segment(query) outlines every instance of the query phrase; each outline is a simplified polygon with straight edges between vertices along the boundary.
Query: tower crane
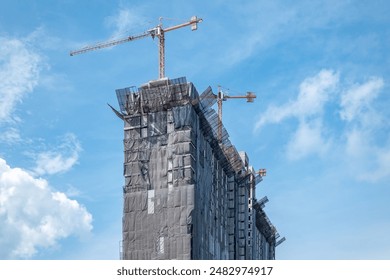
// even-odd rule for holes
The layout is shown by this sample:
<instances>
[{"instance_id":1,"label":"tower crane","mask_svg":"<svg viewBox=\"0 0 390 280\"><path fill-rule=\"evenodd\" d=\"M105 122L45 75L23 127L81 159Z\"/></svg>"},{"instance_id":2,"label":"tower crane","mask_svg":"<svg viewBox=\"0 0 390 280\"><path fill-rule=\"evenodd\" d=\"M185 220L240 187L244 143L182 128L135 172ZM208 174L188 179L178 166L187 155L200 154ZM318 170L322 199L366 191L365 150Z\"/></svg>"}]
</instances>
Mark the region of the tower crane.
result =
<instances>
[{"instance_id":1,"label":"tower crane","mask_svg":"<svg viewBox=\"0 0 390 280\"><path fill-rule=\"evenodd\" d=\"M197 24L203 21L202 19L195 16L192 16L190 20L184 23L177 25L165 28L163 28L162 23L162 18L160 18L160 24L155 27L144 32L144 33L115 40L108 41L89 46L70 52L70 56L72 56L84 53L91 51L109 47L150 36L153 38L158 37L159 41L159 77L160 79L165 77L165 33L174 30L191 25L191 31L197 30Z\"/></svg>"},{"instance_id":2,"label":"tower crane","mask_svg":"<svg viewBox=\"0 0 390 280\"><path fill-rule=\"evenodd\" d=\"M218 109L218 140L221 145L222 145L222 126L223 128L222 121L222 107L223 101L227 101L229 99L247 99L248 104L249 103L253 103L256 96L253 92L248 91L246 95L237 96L233 96L225 94L222 90L222 86L218 85L218 91L217 95L213 94L212 97L213 98L217 99ZM264 169L259 169L256 173L261 177L259 178L266 176L266 169L262 168Z\"/></svg>"},{"instance_id":3,"label":"tower crane","mask_svg":"<svg viewBox=\"0 0 390 280\"><path fill-rule=\"evenodd\" d=\"M256 96L253 92L249 92L244 96L231 96L224 93L221 86L218 86L218 94L213 97L217 99L218 109L218 119L219 117L218 124L218 139L221 144L222 140L222 103L223 101L227 101L229 99L240 99L244 98L248 100L246 102L253 103Z\"/></svg>"}]
</instances>

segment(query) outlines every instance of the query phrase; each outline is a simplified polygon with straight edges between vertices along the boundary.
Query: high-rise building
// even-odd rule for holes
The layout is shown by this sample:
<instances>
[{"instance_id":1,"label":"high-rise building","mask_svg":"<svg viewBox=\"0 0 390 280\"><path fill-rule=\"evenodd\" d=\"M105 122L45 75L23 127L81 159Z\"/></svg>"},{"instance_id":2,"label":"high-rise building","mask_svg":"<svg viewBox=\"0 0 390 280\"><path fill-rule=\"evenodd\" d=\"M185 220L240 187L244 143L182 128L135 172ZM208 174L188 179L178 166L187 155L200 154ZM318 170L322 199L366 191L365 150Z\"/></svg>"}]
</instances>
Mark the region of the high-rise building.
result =
<instances>
[{"instance_id":1,"label":"high-rise building","mask_svg":"<svg viewBox=\"0 0 390 280\"><path fill-rule=\"evenodd\" d=\"M262 174L257 173L249 164L248 155L244 152L239 153L230 141L227 132L220 122L217 114L211 107L215 102L215 96L209 86L200 96L192 83L187 83L186 78L170 79L166 78L144 84L138 88L132 87L116 90L120 109L114 111L124 122L124 175L123 236L122 259L274 259L278 235L276 230L263 210L264 203L269 200L265 197L257 201L255 193L256 186L262 179Z\"/></svg>"}]
</instances>

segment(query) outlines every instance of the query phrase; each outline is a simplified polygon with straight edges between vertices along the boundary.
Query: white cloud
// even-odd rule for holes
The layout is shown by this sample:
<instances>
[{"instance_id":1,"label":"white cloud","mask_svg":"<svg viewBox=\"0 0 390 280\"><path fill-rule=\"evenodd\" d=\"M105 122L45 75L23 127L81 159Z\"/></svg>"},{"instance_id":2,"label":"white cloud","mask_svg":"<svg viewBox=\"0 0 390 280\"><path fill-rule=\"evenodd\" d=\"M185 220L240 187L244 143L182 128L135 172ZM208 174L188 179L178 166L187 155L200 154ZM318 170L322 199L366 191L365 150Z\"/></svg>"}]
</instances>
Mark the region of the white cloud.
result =
<instances>
[{"instance_id":1,"label":"white cloud","mask_svg":"<svg viewBox=\"0 0 390 280\"><path fill-rule=\"evenodd\" d=\"M341 119L349 122L358 119L362 119L363 114L372 113L373 111L371 107L372 101L377 98L384 85L383 79L376 77L372 77L370 80L363 84L355 85L351 88L346 91L341 97L341 104L342 110L340 111L340 115ZM369 121L371 124L373 123Z\"/></svg>"},{"instance_id":2,"label":"white cloud","mask_svg":"<svg viewBox=\"0 0 390 280\"><path fill-rule=\"evenodd\" d=\"M40 248L44 248L56 246L58 241L71 235L82 235L86 234L92 230L92 216L85 208L76 201L70 199L63 193L52 190L46 180L34 177L25 170L18 168L12 168L7 165L6 161L0 158L0 222L1 226L0 237L0 259L32 258Z\"/></svg>"},{"instance_id":3,"label":"white cloud","mask_svg":"<svg viewBox=\"0 0 390 280\"><path fill-rule=\"evenodd\" d=\"M129 35L129 32L144 26L145 22L145 18L141 16L139 12L137 11L125 8L119 10L117 14L107 17L105 21L106 25L114 29L112 37L119 37Z\"/></svg>"},{"instance_id":4,"label":"white cloud","mask_svg":"<svg viewBox=\"0 0 390 280\"><path fill-rule=\"evenodd\" d=\"M390 142L386 143L380 142L380 137L389 137L386 120L388 115L376 107L377 99L379 99L384 86L384 82L382 78L376 77L371 77L368 81L354 85L342 94L340 103L341 107L339 114L341 119L348 123L344 132L345 138L345 151L348 159L351 163L351 167L355 169L357 176L360 180L374 182L390 176Z\"/></svg>"},{"instance_id":5,"label":"white cloud","mask_svg":"<svg viewBox=\"0 0 390 280\"><path fill-rule=\"evenodd\" d=\"M356 175L357 179L362 181L375 182L390 177L390 140L383 144L376 143L376 134L370 129L356 127L345 132L346 139L345 146L345 160L349 167L350 171ZM390 138L389 134L387 138Z\"/></svg>"},{"instance_id":6,"label":"white cloud","mask_svg":"<svg viewBox=\"0 0 390 280\"><path fill-rule=\"evenodd\" d=\"M291 160L297 160L301 158L305 157L311 154L316 154L320 156L324 154L329 148L330 144L326 142L324 135L323 137L322 126L320 120L316 120L308 122L301 121L298 128L292 137L287 145L287 158Z\"/></svg>"},{"instance_id":7,"label":"white cloud","mask_svg":"<svg viewBox=\"0 0 390 280\"><path fill-rule=\"evenodd\" d=\"M26 94L32 92L34 88L38 85L39 76L42 59L40 55L30 49L26 43L23 40L0 37L0 118L0 122L8 121L12 120L11 116L17 103L20 103Z\"/></svg>"},{"instance_id":8,"label":"white cloud","mask_svg":"<svg viewBox=\"0 0 390 280\"><path fill-rule=\"evenodd\" d=\"M360 179L368 181L375 182L381 180L381 179L390 177L390 145L387 145L387 147L383 147L377 150L375 156L375 165L373 169L367 171L365 170L360 177Z\"/></svg>"},{"instance_id":9,"label":"white cloud","mask_svg":"<svg viewBox=\"0 0 390 280\"><path fill-rule=\"evenodd\" d=\"M78 140L74 134L69 133L64 136L63 143L59 147L54 150L42 152L37 155L36 166L32 171L38 175L61 173L65 172L69 170L77 163L81 150L81 146Z\"/></svg>"},{"instance_id":10,"label":"white cloud","mask_svg":"<svg viewBox=\"0 0 390 280\"><path fill-rule=\"evenodd\" d=\"M21 137L18 129L12 127L0 133L0 142L2 142L8 144L13 144L21 141Z\"/></svg>"},{"instance_id":11,"label":"white cloud","mask_svg":"<svg viewBox=\"0 0 390 280\"><path fill-rule=\"evenodd\" d=\"M299 86L299 93L295 100L291 100L285 104L278 106L272 105L263 113L255 125L255 131L270 123L279 123L288 118L293 117L299 119L299 126L287 145L287 157L291 160L297 160L311 154L315 154L322 155L329 147L330 140L324 138L322 130L322 119L325 104L331 100L339 81L339 74L331 70L322 70L316 75L305 79Z\"/></svg>"},{"instance_id":12,"label":"white cloud","mask_svg":"<svg viewBox=\"0 0 390 280\"><path fill-rule=\"evenodd\" d=\"M339 75L331 70L321 70L316 76L310 77L306 79L301 83L298 97L292 108L295 116L304 116L302 117L320 114L323 112L323 108L326 103L331 99L331 96L337 85L339 81Z\"/></svg>"},{"instance_id":13,"label":"white cloud","mask_svg":"<svg viewBox=\"0 0 390 280\"><path fill-rule=\"evenodd\" d=\"M351 86L339 81L339 76L335 71L327 70L322 70L317 75L307 78L300 84L299 93L296 98L278 106L270 105L255 124L255 131L271 123L280 123L289 118L297 118L298 124L293 133L286 135L286 142L285 146L286 156L289 160L298 160L311 155L316 155L323 158L333 151L332 158L337 158L344 171L349 172L358 180L371 181L378 181L390 176L390 136L388 132L389 125L387 121L389 114L384 104L380 104L381 96L384 86L384 80L379 77L373 77L364 82L356 83ZM325 105L329 108L336 108L335 104L339 106L340 111L325 111ZM339 88L346 88L341 92ZM335 116L340 118L335 120ZM386 143L384 139L389 139Z\"/></svg>"},{"instance_id":14,"label":"white cloud","mask_svg":"<svg viewBox=\"0 0 390 280\"><path fill-rule=\"evenodd\" d=\"M270 106L261 116L254 126L256 131L265 125L271 123L279 123L285 119L291 117L296 117L304 120L307 117L318 115L322 113L324 105L330 100L332 92L338 84L339 78L338 74L330 70L321 70L317 75L305 79L300 85L299 93L296 99L288 102L286 104L279 106Z\"/></svg>"}]
</instances>

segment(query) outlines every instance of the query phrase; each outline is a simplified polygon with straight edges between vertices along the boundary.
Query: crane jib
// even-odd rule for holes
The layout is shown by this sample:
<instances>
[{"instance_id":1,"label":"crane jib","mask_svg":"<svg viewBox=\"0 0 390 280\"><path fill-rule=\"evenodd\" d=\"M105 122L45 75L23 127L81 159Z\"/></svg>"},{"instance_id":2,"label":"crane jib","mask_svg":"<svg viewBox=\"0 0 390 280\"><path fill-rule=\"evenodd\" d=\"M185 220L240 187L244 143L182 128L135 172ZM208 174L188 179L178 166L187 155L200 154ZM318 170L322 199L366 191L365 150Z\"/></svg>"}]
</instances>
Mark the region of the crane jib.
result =
<instances>
[{"instance_id":1,"label":"crane jib","mask_svg":"<svg viewBox=\"0 0 390 280\"><path fill-rule=\"evenodd\" d=\"M161 23L156 27L149 30L141 34L133 36L128 36L124 38L96 44L91 46L87 46L81 49L75 51L71 51L70 54L72 56L83 53L104 48L110 47L127 42L132 41L146 37L150 36L154 39L156 36L159 37L159 78L164 78L165 74L165 52L164 33L167 32L191 25L191 30L197 30L197 24L203 21L202 19L195 16L193 16L190 21L177 25L169 27L164 29Z\"/></svg>"}]
</instances>

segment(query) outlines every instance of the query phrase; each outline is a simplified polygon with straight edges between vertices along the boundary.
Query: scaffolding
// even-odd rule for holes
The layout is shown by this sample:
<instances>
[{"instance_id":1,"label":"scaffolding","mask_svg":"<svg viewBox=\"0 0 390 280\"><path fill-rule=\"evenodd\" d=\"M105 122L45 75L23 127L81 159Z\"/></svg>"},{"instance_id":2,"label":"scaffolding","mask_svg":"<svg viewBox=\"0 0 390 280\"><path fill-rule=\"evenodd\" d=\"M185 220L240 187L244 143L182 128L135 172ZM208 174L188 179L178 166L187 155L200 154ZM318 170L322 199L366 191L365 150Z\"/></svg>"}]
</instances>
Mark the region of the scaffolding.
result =
<instances>
[{"instance_id":1,"label":"scaffolding","mask_svg":"<svg viewBox=\"0 0 390 280\"><path fill-rule=\"evenodd\" d=\"M216 103L210 86L200 95L192 84L183 77L176 79L162 79L147 83L138 88L130 87L116 90L119 106L119 112L111 107L124 122L124 170L125 184L123 188L124 195L123 222L123 259L249 259L262 258L273 259L277 232L261 207L254 209L255 193L255 185L262 180L249 165L247 157L243 159L229 139L228 131L219 122L218 113L211 107ZM257 253L262 247L267 247L267 253Z\"/></svg>"}]
</instances>

